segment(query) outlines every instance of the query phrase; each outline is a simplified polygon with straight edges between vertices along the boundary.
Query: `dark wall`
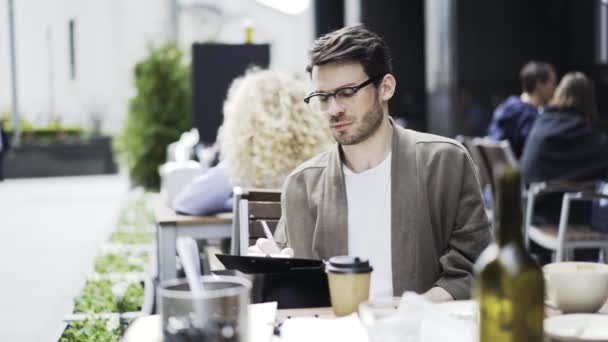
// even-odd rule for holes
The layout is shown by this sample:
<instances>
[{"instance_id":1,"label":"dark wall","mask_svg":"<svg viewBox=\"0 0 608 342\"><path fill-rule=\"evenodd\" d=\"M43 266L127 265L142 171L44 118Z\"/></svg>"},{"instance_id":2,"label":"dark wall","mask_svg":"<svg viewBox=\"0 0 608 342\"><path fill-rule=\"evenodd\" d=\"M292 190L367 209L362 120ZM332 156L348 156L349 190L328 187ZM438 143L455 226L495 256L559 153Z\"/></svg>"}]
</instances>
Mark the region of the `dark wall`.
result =
<instances>
[{"instance_id":1,"label":"dark wall","mask_svg":"<svg viewBox=\"0 0 608 342\"><path fill-rule=\"evenodd\" d=\"M458 133L483 135L495 106L510 94L517 94L521 91L518 77L521 66L527 61L534 59L548 61L555 65L560 76L571 70L578 70L587 74L596 84L599 110L608 121L608 96L601 96L608 93L608 67L595 64L595 23L597 0L464 0L456 2L455 18L457 30L456 55L456 94L458 106L456 115L459 121ZM425 43L424 0L381 0L371 1L361 0L361 20L366 26L384 37L393 52L397 91L390 103L392 116L404 117L413 128L426 130ZM319 11L325 6L344 6L342 1L316 0ZM327 8L322 12L339 20L343 20L343 12L338 17ZM321 27L317 24L317 31L326 30L327 26Z\"/></svg>"},{"instance_id":2,"label":"dark wall","mask_svg":"<svg viewBox=\"0 0 608 342\"><path fill-rule=\"evenodd\" d=\"M343 27L344 25L344 0L315 0L314 6L315 12L315 37L319 37L325 34Z\"/></svg>"},{"instance_id":3,"label":"dark wall","mask_svg":"<svg viewBox=\"0 0 608 342\"><path fill-rule=\"evenodd\" d=\"M405 118L409 127L424 130L426 126L425 114L426 110L425 71L424 16L424 0L410 0L406 1L394 0L377 0L375 1L361 1L361 20L368 28L383 36L392 51L394 71L397 82L397 87L395 95L389 104L392 116Z\"/></svg>"},{"instance_id":4,"label":"dark wall","mask_svg":"<svg viewBox=\"0 0 608 342\"><path fill-rule=\"evenodd\" d=\"M559 36L563 36L565 17L564 7L566 1L558 0L541 0L529 1L523 0L495 1L470 0L457 2L456 11L457 41L456 73L458 96L459 119L457 125L458 133L469 135L485 135L485 130L491 119L492 112L496 105L509 95L521 93L518 76L520 68L526 61L533 60L549 61L557 67L558 71L562 69L565 61L557 46Z\"/></svg>"},{"instance_id":5,"label":"dark wall","mask_svg":"<svg viewBox=\"0 0 608 342\"><path fill-rule=\"evenodd\" d=\"M458 79L465 84L471 82L497 82L512 86L518 82L514 78L518 73L520 66L526 61L532 59L549 60L555 64L553 41L550 41L551 33L558 29L553 22L554 13L546 8L550 2L557 4L564 1L539 0L533 1L518 0L500 1L491 1L471 0L458 2L457 11L458 39Z\"/></svg>"},{"instance_id":6,"label":"dark wall","mask_svg":"<svg viewBox=\"0 0 608 342\"><path fill-rule=\"evenodd\" d=\"M270 61L270 47L266 44L255 45L251 44L193 44L192 49L192 98L194 126L198 129L201 143L211 144L216 141L217 132L223 121L223 104L229 87L235 78L242 75L249 67L256 66L267 68Z\"/></svg>"},{"instance_id":7,"label":"dark wall","mask_svg":"<svg viewBox=\"0 0 608 342\"><path fill-rule=\"evenodd\" d=\"M468 0L458 2L457 9L457 70L458 88L461 98L461 110L465 111L472 102L486 117L486 121L490 120L491 113L495 106L509 94L517 94L521 92L518 76L521 66L527 61L535 59L551 62L556 67L559 77L571 70L580 70L596 81L599 92L606 87L598 76L601 68L595 64L595 0L582 1L576 0L504 0L498 1ZM476 134L467 122L467 116L463 113L460 132L467 134ZM606 101L600 98L600 111L606 111Z\"/></svg>"}]
</instances>

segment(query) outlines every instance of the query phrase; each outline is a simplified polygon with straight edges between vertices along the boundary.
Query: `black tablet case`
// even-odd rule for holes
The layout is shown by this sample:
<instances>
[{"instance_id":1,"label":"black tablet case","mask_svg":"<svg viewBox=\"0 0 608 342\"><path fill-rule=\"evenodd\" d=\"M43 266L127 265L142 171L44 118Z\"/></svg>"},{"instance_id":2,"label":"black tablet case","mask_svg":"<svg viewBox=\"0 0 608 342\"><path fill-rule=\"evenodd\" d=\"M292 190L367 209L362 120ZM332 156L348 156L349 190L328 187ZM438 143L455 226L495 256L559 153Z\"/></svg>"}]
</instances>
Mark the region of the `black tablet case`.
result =
<instances>
[{"instance_id":1,"label":"black tablet case","mask_svg":"<svg viewBox=\"0 0 608 342\"><path fill-rule=\"evenodd\" d=\"M324 269L324 262L321 260L286 258L256 257L215 254L229 271L211 272L215 274L232 274L243 275L252 280L253 286L251 293L253 303L277 301L279 309L295 308L326 307L331 305L328 286L327 276Z\"/></svg>"}]
</instances>

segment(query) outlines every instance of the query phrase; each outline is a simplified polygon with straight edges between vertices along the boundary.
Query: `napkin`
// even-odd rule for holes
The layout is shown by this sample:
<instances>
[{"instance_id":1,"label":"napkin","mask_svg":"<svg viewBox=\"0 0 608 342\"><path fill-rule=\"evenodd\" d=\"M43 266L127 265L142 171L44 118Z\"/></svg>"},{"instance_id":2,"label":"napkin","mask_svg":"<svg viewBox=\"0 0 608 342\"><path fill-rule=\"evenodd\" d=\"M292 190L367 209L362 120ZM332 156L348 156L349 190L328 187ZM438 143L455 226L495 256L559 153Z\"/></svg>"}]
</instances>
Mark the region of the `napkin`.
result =
<instances>
[{"instance_id":1,"label":"napkin","mask_svg":"<svg viewBox=\"0 0 608 342\"><path fill-rule=\"evenodd\" d=\"M325 319L306 317L291 318L284 321L280 329L281 335L281 341L290 342L334 342L338 341L361 342L369 342L367 334L356 313L344 317L332 319Z\"/></svg>"}]
</instances>

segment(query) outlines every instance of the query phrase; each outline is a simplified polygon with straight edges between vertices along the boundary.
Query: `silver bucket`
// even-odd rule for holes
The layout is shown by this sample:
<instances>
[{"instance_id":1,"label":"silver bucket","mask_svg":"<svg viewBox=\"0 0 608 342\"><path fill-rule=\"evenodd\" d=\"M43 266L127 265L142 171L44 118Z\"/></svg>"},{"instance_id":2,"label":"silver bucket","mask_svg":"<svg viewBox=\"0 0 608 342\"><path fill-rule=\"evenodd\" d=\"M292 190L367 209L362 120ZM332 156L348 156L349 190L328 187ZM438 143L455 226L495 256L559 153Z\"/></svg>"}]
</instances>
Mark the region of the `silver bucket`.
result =
<instances>
[{"instance_id":1,"label":"silver bucket","mask_svg":"<svg viewBox=\"0 0 608 342\"><path fill-rule=\"evenodd\" d=\"M159 309L162 319L163 341L168 342L180 341L247 342L248 338L248 307L250 299L251 282L245 278L232 276L218 276L214 275L200 277L205 290L201 297L194 299L186 279L174 279L163 283L158 287Z\"/></svg>"}]
</instances>

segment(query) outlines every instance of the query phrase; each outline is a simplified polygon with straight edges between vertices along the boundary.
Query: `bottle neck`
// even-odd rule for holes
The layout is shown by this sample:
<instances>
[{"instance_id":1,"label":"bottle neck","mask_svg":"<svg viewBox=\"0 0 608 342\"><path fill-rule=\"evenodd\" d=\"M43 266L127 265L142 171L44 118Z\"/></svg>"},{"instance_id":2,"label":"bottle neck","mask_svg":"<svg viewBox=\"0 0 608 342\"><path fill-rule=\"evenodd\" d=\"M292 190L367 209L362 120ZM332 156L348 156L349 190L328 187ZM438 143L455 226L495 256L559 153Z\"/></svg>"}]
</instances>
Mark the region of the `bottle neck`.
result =
<instances>
[{"instance_id":1,"label":"bottle neck","mask_svg":"<svg viewBox=\"0 0 608 342\"><path fill-rule=\"evenodd\" d=\"M503 246L509 244L514 244L523 245L522 222L522 210L520 184L509 180L508 182L502 182L497 200L495 213L494 226L498 232L498 245Z\"/></svg>"}]
</instances>

